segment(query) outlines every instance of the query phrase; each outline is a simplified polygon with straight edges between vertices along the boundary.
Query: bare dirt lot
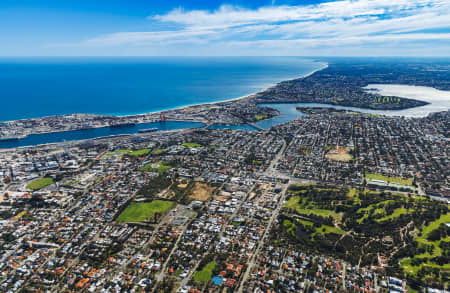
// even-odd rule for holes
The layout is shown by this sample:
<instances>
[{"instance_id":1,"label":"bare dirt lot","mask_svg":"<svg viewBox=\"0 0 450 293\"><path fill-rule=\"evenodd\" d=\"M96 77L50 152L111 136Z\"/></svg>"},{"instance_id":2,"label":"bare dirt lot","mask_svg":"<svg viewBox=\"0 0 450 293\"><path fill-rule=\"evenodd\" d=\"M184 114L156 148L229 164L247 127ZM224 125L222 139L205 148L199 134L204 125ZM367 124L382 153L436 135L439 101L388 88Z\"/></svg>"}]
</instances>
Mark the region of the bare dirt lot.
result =
<instances>
[{"instance_id":1,"label":"bare dirt lot","mask_svg":"<svg viewBox=\"0 0 450 293\"><path fill-rule=\"evenodd\" d=\"M191 193L188 197L191 199L203 201L210 199L215 188L208 185L209 184L204 183L196 182L193 188Z\"/></svg>"},{"instance_id":2,"label":"bare dirt lot","mask_svg":"<svg viewBox=\"0 0 450 293\"><path fill-rule=\"evenodd\" d=\"M348 153L347 149L345 147L341 146L337 146L336 148L330 150L326 155L326 157L330 160L334 161L347 162L353 159L352 155Z\"/></svg>"}]
</instances>

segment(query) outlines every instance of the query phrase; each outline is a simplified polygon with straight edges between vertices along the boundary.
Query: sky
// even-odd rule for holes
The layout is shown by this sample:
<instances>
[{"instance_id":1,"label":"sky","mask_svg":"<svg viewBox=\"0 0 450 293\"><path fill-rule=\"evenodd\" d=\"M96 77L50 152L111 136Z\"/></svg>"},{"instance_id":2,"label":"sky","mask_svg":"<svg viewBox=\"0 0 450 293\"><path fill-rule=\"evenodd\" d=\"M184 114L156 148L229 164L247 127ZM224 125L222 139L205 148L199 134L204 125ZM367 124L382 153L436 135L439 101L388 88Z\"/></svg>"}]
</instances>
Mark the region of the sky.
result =
<instances>
[{"instance_id":1,"label":"sky","mask_svg":"<svg viewBox=\"0 0 450 293\"><path fill-rule=\"evenodd\" d=\"M0 56L211 56L414 56L450 56L450 0L307 0L303 1L283 0L224 1L214 0L0 0Z\"/></svg>"}]
</instances>

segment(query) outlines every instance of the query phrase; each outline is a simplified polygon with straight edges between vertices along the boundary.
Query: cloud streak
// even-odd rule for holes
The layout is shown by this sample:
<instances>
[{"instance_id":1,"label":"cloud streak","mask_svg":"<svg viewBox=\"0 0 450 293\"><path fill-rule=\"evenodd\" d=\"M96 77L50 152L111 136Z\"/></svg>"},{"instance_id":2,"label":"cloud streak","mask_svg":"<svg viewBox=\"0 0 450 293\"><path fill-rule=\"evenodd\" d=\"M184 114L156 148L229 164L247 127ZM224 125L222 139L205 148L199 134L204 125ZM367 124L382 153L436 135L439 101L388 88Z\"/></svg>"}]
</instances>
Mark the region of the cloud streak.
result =
<instances>
[{"instance_id":1,"label":"cloud streak","mask_svg":"<svg viewBox=\"0 0 450 293\"><path fill-rule=\"evenodd\" d=\"M223 5L215 11L175 9L165 14L148 16L149 21L178 28L170 30L146 32L126 32L114 33L86 40L78 44L84 46L152 46L161 47L182 44L189 46L224 46L238 50L245 48L271 48L275 54L276 49L302 49L302 52L325 46L329 48L356 45L366 45L376 48L392 42L406 49L422 48L425 42L433 42L438 46L450 49L450 0L341 0L322 4L301 6L275 5L251 9L228 5Z\"/></svg>"}]
</instances>

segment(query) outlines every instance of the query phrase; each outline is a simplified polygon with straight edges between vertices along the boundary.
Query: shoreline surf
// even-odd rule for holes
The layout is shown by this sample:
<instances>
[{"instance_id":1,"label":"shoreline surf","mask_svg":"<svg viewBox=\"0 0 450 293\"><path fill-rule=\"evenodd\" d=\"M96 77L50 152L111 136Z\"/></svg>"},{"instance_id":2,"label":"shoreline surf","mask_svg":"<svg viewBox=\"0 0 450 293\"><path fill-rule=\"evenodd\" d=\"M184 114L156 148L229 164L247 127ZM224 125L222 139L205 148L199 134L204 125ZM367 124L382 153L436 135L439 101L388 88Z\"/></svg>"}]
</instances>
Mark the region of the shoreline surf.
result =
<instances>
[{"instance_id":1,"label":"shoreline surf","mask_svg":"<svg viewBox=\"0 0 450 293\"><path fill-rule=\"evenodd\" d=\"M183 110L190 107L195 107L207 105L214 105L233 102L246 99L251 97L261 92L271 88L277 85L278 83L291 80L305 78L312 75L317 72L328 68L328 63L324 63L321 67L310 72L303 76L290 78L286 78L286 79L266 87L259 91L245 95L234 98L219 101L209 102L196 103L185 105L180 106L173 108L169 108L161 110L151 111L132 114L133 113L120 115L119 114L113 115L106 115L109 116L113 116L121 118L125 118L129 117L146 115L153 114L159 114L168 111ZM97 114L89 113L95 115L100 115L102 114ZM88 114L86 113L79 113L82 114Z\"/></svg>"}]
</instances>

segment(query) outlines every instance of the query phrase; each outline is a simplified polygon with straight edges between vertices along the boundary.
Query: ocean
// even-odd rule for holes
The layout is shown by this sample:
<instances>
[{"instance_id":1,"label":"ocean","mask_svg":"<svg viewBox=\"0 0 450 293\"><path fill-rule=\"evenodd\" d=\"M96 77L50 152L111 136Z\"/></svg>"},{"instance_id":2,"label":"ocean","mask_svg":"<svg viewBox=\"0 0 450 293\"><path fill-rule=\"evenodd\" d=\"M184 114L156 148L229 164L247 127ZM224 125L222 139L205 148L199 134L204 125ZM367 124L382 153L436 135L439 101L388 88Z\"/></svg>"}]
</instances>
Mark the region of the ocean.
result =
<instances>
[{"instance_id":1,"label":"ocean","mask_svg":"<svg viewBox=\"0 0 450 293\"><path fill-rule=\"evenodd\" d=\"M20 58L0 59L0 95L2 103L0 110L0 121L4 121L55 115L77 113L85 113L115 115L128 115L170 109L188 105L220 101L235 98L257 92L280 81L301 77L323 66L323 62L297 57L120 57L108 58L104 57L50 58L40 57L38 58Z\"/></svg>"}]
</instances>

